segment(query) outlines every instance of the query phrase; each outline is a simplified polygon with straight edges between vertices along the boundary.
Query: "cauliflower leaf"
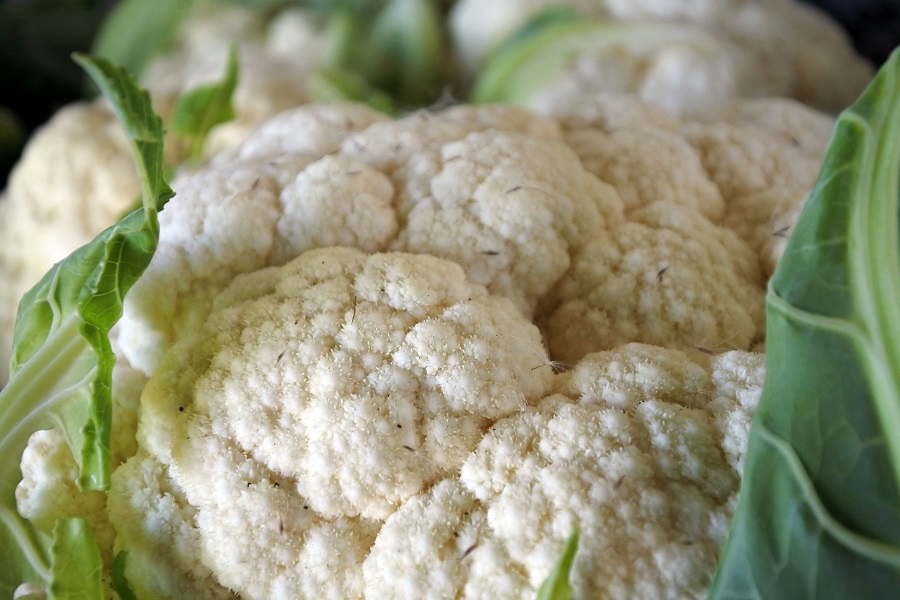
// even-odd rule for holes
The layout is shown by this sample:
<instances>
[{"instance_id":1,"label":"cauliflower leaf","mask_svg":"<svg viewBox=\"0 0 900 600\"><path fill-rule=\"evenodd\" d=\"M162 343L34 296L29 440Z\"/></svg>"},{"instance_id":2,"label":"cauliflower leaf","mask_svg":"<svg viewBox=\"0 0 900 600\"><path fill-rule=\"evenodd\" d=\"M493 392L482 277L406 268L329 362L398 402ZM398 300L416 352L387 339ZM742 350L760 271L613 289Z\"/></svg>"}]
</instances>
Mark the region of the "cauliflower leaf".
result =
<instances>
[{"instance_id":1,"label":"cauliflower leaf","mask_svg":"<svg viewBox=\"0 0 900 600\"><path fill-rule=\"evenodd\" d=\"M900 582L900 409L900 330L896 324L900 283L900 51L896 51L857 102L840 117L816 185L769 286L767 301L767 381L751 433L739 504L710 598L878 598L890 595Z\"/></svg>"},{"instance_id":2,"label":"cauliflower leaf","mask_svg":"<svg viewBox=\"0 0 900 600\"><path fill-rule=\"evenodd\" d=\"M173 193L163 178L162 124L151 108L149 95L139 88L125 69L100 58L78 55L74 59L83 66L113 105L129 139L141 188L143 206L56 265L23 299L19 307L10 372L12 378L0 394L0 456L20 457L32 432L60 425L80 467L79 487L84 490L100 490L108 488L110 472L111 381L114 358L107 335L122 313L122 298L145 269L156 248L159 232L157 213ZM67 597L61 585L100 592L100 557L86 523L75 520L60 521L54 528L52 547L46 535L34 529L16 513L15 489L20 477L18 460L5 460L0 467L0 558L6 568L0 576L0 589L5 595L24 582L48 586L51 596Z\"/></svg>"},{"instance_id":3,"label":"cauliflower leaf","mask_svg":"<svg viewBox=\"0 0 900 600\"><path fill-rule=\"evenodd\" d=\"M173 132L187 140L189 146L188 155L195 160L199 160L202 156L204 144L211 130L217 125L236 118L232 98L238 83L239 64L236 47L232 47L229 54L224 75L221 81L196 87L180 97L173 111L170 126Z\"/></svg>"}]
</instances>

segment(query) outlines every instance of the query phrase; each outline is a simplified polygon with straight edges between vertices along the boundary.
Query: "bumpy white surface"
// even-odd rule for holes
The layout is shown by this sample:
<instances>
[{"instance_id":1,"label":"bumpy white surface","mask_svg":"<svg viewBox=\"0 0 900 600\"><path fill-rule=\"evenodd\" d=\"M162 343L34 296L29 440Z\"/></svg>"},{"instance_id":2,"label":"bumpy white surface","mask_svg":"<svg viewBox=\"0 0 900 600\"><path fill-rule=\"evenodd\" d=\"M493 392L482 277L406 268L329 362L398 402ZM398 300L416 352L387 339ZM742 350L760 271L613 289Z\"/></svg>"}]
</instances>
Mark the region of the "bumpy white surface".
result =
<instances>
[{"instance_id":1,"label":"bumpy white surface","mask_svg":"<svg viewBox=\"0 0 900 600\"><path fill-rule=\"evenodd\" d=\"M177 194L161 214L161 244L145 276L132 288L116 337L120 428L112 444L118 464L106 510L82 509L98 532L107 531L104 554L129 550L129 576L141 597L284 597L532 597L574 525L583 535L573 582L586 597L702 597L732 509L748 430L763 376L761 305L769 264L765 246L753 234L774 216L759 195L807 185L824 137L813 130L828 120L789 101L736 105L708 118L685 120L632 97L600 96L555 121L515 107L465 107L391 120L362 106L304 106L270 120L235 151L173 181ZM64 441L38 435L23 464L22 509L47 523L58 510L48 499L72 496L72 465L56 459Z\"/></svg>"}]
</instances>

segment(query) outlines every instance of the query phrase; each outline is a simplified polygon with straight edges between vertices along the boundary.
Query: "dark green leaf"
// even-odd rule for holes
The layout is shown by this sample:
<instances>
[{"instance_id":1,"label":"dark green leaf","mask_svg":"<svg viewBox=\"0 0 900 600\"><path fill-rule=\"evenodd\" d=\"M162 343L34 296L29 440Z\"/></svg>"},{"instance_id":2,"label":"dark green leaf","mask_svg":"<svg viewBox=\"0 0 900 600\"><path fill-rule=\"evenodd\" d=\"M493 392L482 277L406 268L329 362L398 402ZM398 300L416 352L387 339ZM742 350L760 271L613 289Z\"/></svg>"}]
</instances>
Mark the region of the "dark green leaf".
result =
<instances>
[{"instance_id":1,"label":"dark green leaf","mask_svg":"<svg viewBox=\"0 0 900 600\"><path fill-rule=\"evenodd\" d=\"M136 600L136 597L127 580L125 573L127 558L127 551L121 551L115 556L111 570L111 579L113 588L116 592L120 600Z\"/></svg>"},{"instance_id":2,"label":"dark green leaf","mask_svg":"<svg viewBox=\"0 0 900 600\"><path fill-rule=\"evenodd\" d=\"M437 99L445 80L445 69L448 62L441 14L433 0L389 0L374 22L367 50L367 60L363 74L374 86L388 91L404 105L417 106L430 103Z\"/></svg>"}]
</instances>

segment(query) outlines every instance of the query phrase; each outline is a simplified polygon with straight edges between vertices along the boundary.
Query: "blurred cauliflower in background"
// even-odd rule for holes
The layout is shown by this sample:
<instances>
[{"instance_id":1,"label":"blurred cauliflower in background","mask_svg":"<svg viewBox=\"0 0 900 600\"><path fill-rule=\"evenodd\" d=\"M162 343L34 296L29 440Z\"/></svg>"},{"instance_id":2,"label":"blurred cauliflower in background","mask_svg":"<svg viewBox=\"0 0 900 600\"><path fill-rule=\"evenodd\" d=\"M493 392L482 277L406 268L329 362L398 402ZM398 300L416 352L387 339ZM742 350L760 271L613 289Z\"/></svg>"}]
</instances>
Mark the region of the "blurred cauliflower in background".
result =
<instances>
[{"instance_id":1,"label":"blurred cauliflower in background","mask_svg":"<svg viewBox=\"0 0 900 600\"><path fill-rule=\"evenodd\" d=\"M479 101L511 101L545 112L561 103L603 92L629 92L680 113L698 112L729 98L773 96L794 98L818 109L837 113L857 97L874 73L871 64L855 53L845 32L826 15L806 5L786 0L757 0L657 2L502 0L485 5L474 0L463 0L454 6L449 18L454 46L469 79L477 82L473 97ZM550 7L559 13L562 6L581 18L552 19L541 11ZM543 13L545 24L537 23L509 41L518 29Z\"/></svg>"}]
</instances>

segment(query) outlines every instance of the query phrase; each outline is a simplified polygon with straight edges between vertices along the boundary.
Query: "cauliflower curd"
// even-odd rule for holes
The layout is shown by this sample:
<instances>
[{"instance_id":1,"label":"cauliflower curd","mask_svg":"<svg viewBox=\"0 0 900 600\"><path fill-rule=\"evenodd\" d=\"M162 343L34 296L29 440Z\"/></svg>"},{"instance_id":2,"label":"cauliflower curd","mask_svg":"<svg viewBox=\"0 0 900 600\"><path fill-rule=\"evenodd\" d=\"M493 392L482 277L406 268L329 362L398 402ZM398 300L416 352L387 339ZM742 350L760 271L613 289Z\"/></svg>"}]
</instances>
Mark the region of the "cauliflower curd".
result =
<instances>
[{"instance_id":1,"label":"cauliflower curd","mask_svg":"<svg viewBox=\"0 0 900 600\"><path fill-rule=\"evenodd\" d=\"M357 104L311 105L281 113L199 170L182 172L172 183L177 194L160 214L160 245L147 271L130 292L112 342L116 351L114 459L117 465L104 509L101 496L80 500L72 481L74 465L53 458L64 437L37 433L23 459L18 509L40 527L63 515L90 520L107 566L118 551L127 551L126 577L139 598L532 598L574 529L581 535L571 582L579 598L700 598L706 592L734 508L749 425L763 381L764 286L779 257L779 241L811 185L830 119L790 101L754 101L701 118L683 119L633 97L603 95L551 120L519 108L462 106L393 119Z\"/></svg>"}]
</instances>

